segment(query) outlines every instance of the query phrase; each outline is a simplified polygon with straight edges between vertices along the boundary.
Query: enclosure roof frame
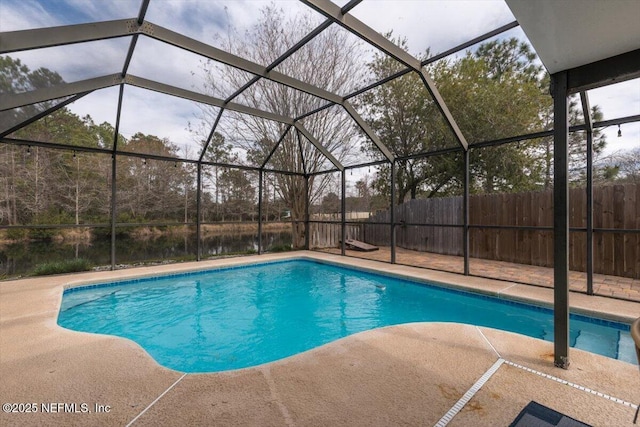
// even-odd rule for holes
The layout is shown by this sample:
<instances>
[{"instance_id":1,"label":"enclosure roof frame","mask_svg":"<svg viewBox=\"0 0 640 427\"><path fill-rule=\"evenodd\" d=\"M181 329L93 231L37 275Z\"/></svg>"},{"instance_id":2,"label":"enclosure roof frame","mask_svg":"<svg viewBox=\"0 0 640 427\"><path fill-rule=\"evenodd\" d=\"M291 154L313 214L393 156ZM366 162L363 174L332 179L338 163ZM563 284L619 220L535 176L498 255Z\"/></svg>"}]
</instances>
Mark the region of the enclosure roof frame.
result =
<instances>
[{"instance_id":1,"label":"enclosure roof frame","mask_svg":"<svg viewBox=\"0 0 640 427\"><path fill-rule=\"evenodd\" d=\"M425 66L518 26L517 20L421 61L396 45L349 12L363 0L352 0L340 7L328 0L298 0L303 4L324 16L325 20L266 67L146 20L145 17L151 0L141 0L138 16L132 18L5 32L0 33L0 53L4 53L118 38L130 38L131 42L120 75L114 74L3 97L0 104L2 110L66 96L84 96L98 89L118 85L130 85L214 106L221 109L197 161L203 161L206 149L217 128L222 112L228 110L286 124L288 131L293 125L339 170L346 168L305 128L311 139L298 127L300 121L334 105L340 105L389 163L397 158L347 100L411 72L416 73L432 97L435 104L463 150L490 145L495 141L487 141L469 146L432 79L425 70ZM406 66L394 74L346 95L339 95L273 70L280 64L333 24L338 25ZM145 36L255 75L225 100L135 76L126 73L140 35ZM288 117L233 102L236 97L263 78L325 100L327 104L296 117ZM617 74L609 83L640 77L637 64L640 59L640 49L614 57L574 68L568 74L568 85L573 94L596 87L603 83L601 77L607 75L607 66L625 71ZM9 129L0 130L2 137L7 137L8 131L25 126L38 119L31 117ZM58 109L54 108L39 114L39 118ZM503 143L504 138L494 142ZM628 121L636 121L631 116ZM427 153L414 153L420 156Z\"/></svg>"},{"instance_id":2,"label":"enclosure roof frame","mask_svg":"<svg viewBox=\"0 0 640 427\"><path fill-rule=\"evenodd\" d=\"M183 98L230 110L288 124L293 124L293 119L239 104L230 102L262 77L336 104L343 105L345 99L338 95L273 70L279 64L323 31L325 27L321 25L266 68L258 64L160 26L143 20L150 0L143 0L138 19L124 19L91 23L6 32L2 33L0 40L0 53L6 53L101 40L120 37L133 36L121 75L117 77L113 75L114 82L107 82L106 76L101 80L89 79L81 82L67 83L57 86L8 96L0 105L0 111L37 102L32 100L49 97L53 93L83 92L91 89L80 90L75 88L93 87L95 89L117 85L125 82L132 85ZM139 77L127 75L126 72L135 49L137 38L141 34L207 58L253 74L256 76L227 99L223 100ZM387 158L389 152L377 137L373 144L381 149ZM200 155L201 160L220 119L214 125L206 144ZM349 10L362 0L353 0L342 9ZM352 117L358 122L364 122L353 109ZM336 160L331 154L329 160L335 165ZM326 158L329 153L325 150L321 150ZM370 138L373 133L364 131Z\"/></svg>"}]
</instances>

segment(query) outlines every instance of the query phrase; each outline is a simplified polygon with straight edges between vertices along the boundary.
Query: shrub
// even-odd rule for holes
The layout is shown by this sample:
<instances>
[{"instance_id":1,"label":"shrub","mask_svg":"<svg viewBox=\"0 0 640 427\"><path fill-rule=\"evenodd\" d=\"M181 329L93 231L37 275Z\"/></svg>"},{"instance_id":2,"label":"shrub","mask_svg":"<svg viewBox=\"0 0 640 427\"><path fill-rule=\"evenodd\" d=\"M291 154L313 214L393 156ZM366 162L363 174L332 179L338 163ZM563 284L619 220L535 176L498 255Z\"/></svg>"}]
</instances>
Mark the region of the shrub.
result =
<instances>
[{"instance_id":1,"label":"shrub","mask_svg":"<svg viewBox=\"0 0 640 427\"><path fill-rule=\"evenodd\" d=\"M111 233L111 228L109 227L97 227L92 229L95 239L100 240L105 240L110 239Z\"/></svg>"},{"instance_id":2,"label":"shrub","mask_svg":"<svg viewBox=\"0 0 640 427\"><path fill-rule=\"evenodd\" d=\"M13 240L18 241L26 239L28 235L28 231L27 229L17 228L10 228L6 230L6 238L9 240Z\"/></svg>"},{"instance_id":3,"label":"shrub","mask_svg":"<svg viewBox=\"0 0 640 427\"><path fill-rule=\"evenodd\" d=\"M93 264L88 260L81 258L75 259L54 262L50 262L37 265L32 272L32 276L40 276L85 271L91 270Z\"/></svg>"},{"instance_id":4,"label":"shrub","mask_svg":"<svg viewBox=\"0 0 640 427\"><path fill-rule=\"evenodd\" d=\"M28 237L33 240L45 241L49 241L57 234L57 230L53 228L31 228L28 232Z\"/></svg>"},{"instance_id":5,"label":"shrub","mask_svg":"<svg viewBox=\"0 0 640 427\"><path fill-rule=\"evenodd\" d=\"M291 251L292 249L291 245L281 244L283 245L274 245L274 246L270 248L269 252L275 253L280 252L284 252Z\"/></svg>"}]
</instances>

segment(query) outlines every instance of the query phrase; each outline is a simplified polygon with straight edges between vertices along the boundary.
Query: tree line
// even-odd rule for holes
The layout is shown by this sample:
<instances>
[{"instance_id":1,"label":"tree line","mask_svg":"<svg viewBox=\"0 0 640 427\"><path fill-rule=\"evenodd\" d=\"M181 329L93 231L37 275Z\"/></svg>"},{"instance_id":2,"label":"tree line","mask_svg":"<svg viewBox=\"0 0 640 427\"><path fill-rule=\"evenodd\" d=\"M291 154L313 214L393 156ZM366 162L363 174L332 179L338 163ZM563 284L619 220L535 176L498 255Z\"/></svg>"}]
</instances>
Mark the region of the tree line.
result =
<instances>
[{"instance_id":1,"label":"tree line","mask_svg":"<svg viewBox=\"0 0 640 427\"><path fill-rule=\"evenodd\" d=\"M474 144L553 129L553 103L549 91L550 79L528 44L513 38L484 42L475 50L468 50L462 57L436 61L426 67L470 146L470 193L487 193L532 191L551 188L553 179L553 136L475 149ZM416 153L434 151L455 146L457 142L437 111L437 106L416 74L411 73L363 94L360 102L369 109L369 123L397 156L406 157ZM395 204L420 197L435 197L462 194L464 175L462 152L423 158L411 158L398 162L396 174L397 189ZM586 132L573 132L569 138L569 173L573 185L584 185L586 178ZM604 162L602 158L607 140L599 128L593 131L593 152L598 166L595 171L597 181L620 178L615 164ZM369 65L372 74L379 79L399 71L399 64L390 58L378 53ZM388 196L390 192L390 165L383 165L373 185L376 190ZM585 123L578 97L573 96L569 104L570 125ZM590 112L593 122L601 121L604 115L599 106L594 105ZM386 35L406 50L407 41ZM362 150L369 152L377 150L373 144L366 144ZM432 54L427 50L420 58L428 59Z\"/></svg>"}]
</instances>

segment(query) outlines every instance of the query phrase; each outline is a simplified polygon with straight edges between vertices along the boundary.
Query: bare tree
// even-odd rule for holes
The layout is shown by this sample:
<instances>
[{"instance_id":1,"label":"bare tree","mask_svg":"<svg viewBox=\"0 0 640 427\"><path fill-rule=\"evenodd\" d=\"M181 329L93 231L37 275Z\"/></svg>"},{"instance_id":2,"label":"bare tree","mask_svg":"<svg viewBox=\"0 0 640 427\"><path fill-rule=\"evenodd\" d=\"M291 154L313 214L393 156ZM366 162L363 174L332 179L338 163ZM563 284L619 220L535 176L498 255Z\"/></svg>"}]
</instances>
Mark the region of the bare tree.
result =
<instances>
[{"instance_id":1,"label":"bare tree","mask_svg":"<svg viewBox=\"0 0 640 427\"><path fill-rule=\"evenodd\" d=\"M81 215L88 211L104 197L104 189L96 185L99 181L99 177L98 173L99 167L92 160L91 154L73 153L66 153L59 157L59 162L57 162L55 172L59 182L57 186L58 203L62 209L74 218L74 224L80 225Z\"/></svg>"},{"instance_id":2,"label":"bare tree","mask_svg":"<svg viewBox=\"0 0 640 427\"><path fill-rule=\"evenodd\" d=\"M609 183L613 182L620 183L640 184L640 147L636 147L631 149L616 152L598 162L594 168L594 180L600 183Z\"/></svg>"},{"instance_id":3,"label":"bare tree","mask_svg":"<svg viewBox=\"0 0 640 427\"><path fill-rule=\"evenodd\" d=\"M622 179L626 182L633 183L640 183L640 147L636 147L636 148L625 151L620 154L619 168L622 175Z\"/></svg>"},{"instance_id":4,"label":"bare tree","mask_svg":"<svg viewBox=\"0 0 640 427\"><path fill-rule=\"evenodd\" d=\"M21 189L23 194L21 200L23 209L29 213L36 223L42 221L41 217L50 206L49 192L47 192L47 182L45 178L50 175L51 165L51 156L49 156L47 151L39 147L28 148L29 157L26 163L25 172L26 179Z\"/></svg>"},{"instance_id":5,"label":"bare tree","mask_svg":"<svg viewBox=\"0 0 640 427\"><path fill-rule=\"evenodd\" d=\"M335 93L347 93L362 77L363 70L356 62L361 55L360 44L345 31L335 26L327 29L289 58L277 66L275 70ZM311 14L286 15L284 11L272 5L264 8L258 21L243 37L233 31L228 38L222 42L230 52L267 66L316 27ZM219 130L245 163L260 167L285 131L286 125L259 118L225 111ZM323 105L327 101L262 78L234 101L293 118ZM339 161L344 161L357 143L359 134L347 114L338 106L321 111L303 120L303 124ZM266 168L301 173L311 173L332 167L325 157L310 143L291 128L273 154ZM276 174L278 194L291 210L294 248L303 246L305 229L302 224L296 222L304 219L306 197L316 201L331 177L323 175L309 178L310 194L306 194L304 178L298 175ZM252 76L241 71L206 62L203 67L205 74L207 91L212 94L220 93L222 87L241 88Z\"/></svg>"},{"instance_id":6,"label":"bare tree","mask_svg":"<svg viewBox=\"0 0 640 427\"><path fill-rule=\"evenodd\" d=\"M13 225L17 224L16 189L15 181L16 173L19 167L17 160L18 156L18 151L16 146L6 144L1 148L0 163L0 183L2 187L0 198L0 224Z\"/></svg>"}]
</instances>

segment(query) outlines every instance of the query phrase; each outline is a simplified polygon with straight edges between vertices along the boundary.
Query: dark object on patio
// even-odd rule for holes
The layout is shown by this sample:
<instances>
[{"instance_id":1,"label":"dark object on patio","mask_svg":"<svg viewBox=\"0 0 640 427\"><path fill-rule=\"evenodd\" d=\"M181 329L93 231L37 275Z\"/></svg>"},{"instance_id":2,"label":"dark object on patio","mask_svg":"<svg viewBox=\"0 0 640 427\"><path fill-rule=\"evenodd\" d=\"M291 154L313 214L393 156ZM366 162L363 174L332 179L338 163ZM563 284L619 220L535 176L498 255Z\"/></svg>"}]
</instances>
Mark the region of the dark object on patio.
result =
<instances>
[{"instance_id":1,"label":"dark object on patio","mask_svg":"<svg viewBox=\"0 0 640 427\"><path fill-rule=\"evenodd\" d=\"M540 404L532 400L520 413L510 425L510 427L591 427L587 424L583 423Z\"/></svg>"},{"instance_id":2,"label":"dark object on patio","mask_svg":"<svg viewBox=\"0 0 640 427\"><path fill-rule=\"evenodd\" d=\"M371 245L357 240L351 239L346 239L345 242L346 246L347 246L351 249L365 252L369 252L378 250L380 249L376 246Z\"/></svg>"},{"instance_id":3,"label":"dark object on patio","mask_svg":"<svg viewBox=\"0 0 640 427\"><path fill-rule=\"evenodd\" d=\"M639 365L640 365L640 317L632 323L630 332L632 337L635 344L636 353ZM638 418L638 414L640 410L640 404L639 404L634 417L633 423L635 424Z\"/></svg>"}]
</instances>

